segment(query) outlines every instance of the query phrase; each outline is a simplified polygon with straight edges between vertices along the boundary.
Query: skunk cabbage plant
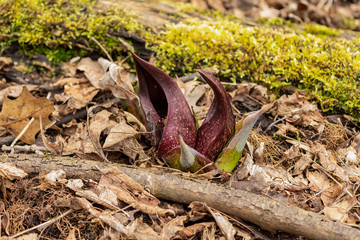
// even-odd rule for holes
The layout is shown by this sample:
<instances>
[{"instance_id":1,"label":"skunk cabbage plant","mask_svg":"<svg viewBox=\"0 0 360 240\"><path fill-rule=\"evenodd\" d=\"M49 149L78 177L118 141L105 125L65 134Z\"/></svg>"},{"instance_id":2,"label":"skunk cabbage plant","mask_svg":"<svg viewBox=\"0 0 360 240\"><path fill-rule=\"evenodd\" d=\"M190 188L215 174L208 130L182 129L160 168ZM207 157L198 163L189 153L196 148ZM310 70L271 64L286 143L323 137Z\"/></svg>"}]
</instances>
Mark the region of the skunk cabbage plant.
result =
<instances>
[{"instance_id":1,"label":"skunk cabbage plant","mask_svg":"<svg viewBox=\"0 0 360 240\"><path fill-rule=\"evenodd\" d=\"M157 147L157 154L167 162L171 167L187 171L196 172L200 170L207 171L218 168L231 172L236 166L240 158L247 139L253 126L263 111L261 110L244 117L236 126L240 129L234 136L235 128L235 120L229 98L224 88L218 79L214 76L202 70L196 70L210 86L214 93L214 99L211 105L204 121L198 130L197 130L194 116L183 94L173 79L160 69L153 65L143 60L132 52L139 81L138 89L138 93L147 129L151 132L151 139L152 145Z\"/></svg>"}]
</instances>

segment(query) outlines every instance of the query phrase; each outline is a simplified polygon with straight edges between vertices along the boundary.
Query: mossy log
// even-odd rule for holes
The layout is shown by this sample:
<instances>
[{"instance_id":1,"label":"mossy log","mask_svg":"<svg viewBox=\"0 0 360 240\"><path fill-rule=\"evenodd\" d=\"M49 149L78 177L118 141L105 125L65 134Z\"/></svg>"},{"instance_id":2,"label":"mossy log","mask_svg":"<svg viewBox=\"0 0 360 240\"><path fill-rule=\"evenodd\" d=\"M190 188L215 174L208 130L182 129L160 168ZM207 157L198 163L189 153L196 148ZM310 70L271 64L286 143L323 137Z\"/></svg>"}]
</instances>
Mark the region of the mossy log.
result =
<instances>
[{"instance_id":1,"label":"mossy log","mask_svg":"<svg viewBox=\"0 0 360 240\"><path fill-rule=\"evenodd\" d=\"M347 239L351 240L360 239L360 230L340 223L331 221L327 217L313 212L309 212L287 203L280 202L265 196L259 195L249 192L231 188L204 180L197 179L185 176L181 173L172 170L158 169L147 169L119 164L113 164L129 176L142 185L155 196L159 198L187 204L193 201L199 201L204 202L209 206L228 214L256 224L265 229L272 231L282 231L298 235L304 236L311 239ZM14 154L12 155L4 154L0 157L2 162L12 162L16 165L24 170L28 173L48 172L61 169L65 171L68 177L99 180L100 176L99 169L106 167L108 163L87 160L83 160L69 157L41 157L36 155L22 154Z\"/></svg>"}]
</instances>

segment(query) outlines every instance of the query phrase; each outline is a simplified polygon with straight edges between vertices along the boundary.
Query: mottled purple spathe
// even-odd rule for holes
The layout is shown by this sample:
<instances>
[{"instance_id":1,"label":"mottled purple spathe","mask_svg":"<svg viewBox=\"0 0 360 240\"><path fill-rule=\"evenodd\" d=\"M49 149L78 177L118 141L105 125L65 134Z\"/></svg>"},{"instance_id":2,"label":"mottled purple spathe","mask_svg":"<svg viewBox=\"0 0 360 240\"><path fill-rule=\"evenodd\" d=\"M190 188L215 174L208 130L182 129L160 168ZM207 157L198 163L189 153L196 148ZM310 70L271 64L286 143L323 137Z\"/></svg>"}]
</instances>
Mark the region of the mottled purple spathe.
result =
<instances>
[{"instance_id":1,"label":"mottled purple spathe","mask_svg":"<svg viewBox=\"0 0 360 240\"><path fill-rule=\"evenodd\" d=\"M233 135L235 126L235 120L232 109L231 104L226 91L219 80L213 75L202 70L196 70L204 79L210 86L214 92L214 100L211 105L204 121L198 131L197 141L196 146L196 150L204 155L211 160L215 160L216 158L230 138Z\"/></svg>"},{"instance_id":2,"label":"mottled purple spathe","mask_svg":"<svg viewBox=\"0 0 360 240\"><path fill-rule=\"evenodd\" d=\"M146 117L148 130L153 132L152 142L155 147L158 143L158 155L163 156L179 145L179 133L183 138L185 143L195 149L196 139L196 128L195 121L189 106L183 94L173 79L160 69L153 65L143 60L133 53L132 53L135 63L137 73L139 80L139 90L138 94L140 99L141 106Z\"/></svg>"},{"instance_id":3,"label":"mottled purple spathe","mask_svg":"<svg viewBox=\"0 0 360 240\"><path fill-rule=\"evenodd\" d=\"M132 52L139 81L139 96L142 109L146 118L146 126L148 130L152 132L152 142L153 146L158 146L157 152L159 156L166 160L174 168L195 172L202 168L204 172L217 167L211 164L219 154L234 132L235 125L235 121L230 101L224 88L218 79L214 76L202 70L197 70L199 73L211 87L214 92L214 100L202 125L197 132L195 123L195 119L183 94L173 79L164 72L155 66L143 60ZM186 154L181 155L182 150L191 152L191 166L188 166L179 160L182 157L186 157ZM179 137L181 136L185 144L180 145Z\"/></svg>"}]
</instances>

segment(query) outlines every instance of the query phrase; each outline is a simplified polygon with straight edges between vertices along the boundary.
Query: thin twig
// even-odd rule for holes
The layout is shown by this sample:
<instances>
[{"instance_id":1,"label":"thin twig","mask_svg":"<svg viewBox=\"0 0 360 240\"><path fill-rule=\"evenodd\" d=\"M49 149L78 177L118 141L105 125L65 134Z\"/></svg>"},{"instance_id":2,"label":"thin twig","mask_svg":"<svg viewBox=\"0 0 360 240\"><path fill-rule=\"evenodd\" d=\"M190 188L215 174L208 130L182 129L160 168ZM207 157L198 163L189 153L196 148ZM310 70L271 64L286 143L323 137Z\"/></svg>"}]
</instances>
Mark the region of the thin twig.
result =
<instances>
[{"instance_id":1,"label":"thin twig","mask_svg":"<svg viewBox=\"0 0 360 240\"><path fill-rule=\"evenodd\" d=\"M48 151L46 147L40 146L33 144L34 145L16 146L12 147L4 145L2 145L1 150L1 151L6 152L8 152L6 151L20 153L22 152L26 153L39 151L46 152Z\"/></svg>"},{"instance_id":2,"label":"thin twig","mask_svg":"<svg viewBox=\"0 0 360 240\"><path fill-rule=\"evenodd\" d=\"M74 212L74 211L75 210L71 209L69 210L55 218L43 223L26 230L23 231L14 235L9 237L10 238L16 238L24 234L34 230L37 229L41 228L45 228L58 221L68 215Z\"/></svg>"},{"instance_id":3,"label":"thin twig","mask_svg":"<svg viewBox=\"0 0 360 240\"><path fill-rule=\"evenodd\" d=\"M286 120L287 116L284 116L284 117L277 120L270 124L264 132L265 133L268 131L274 126L278 123L282 121Z\"/></svg>"},{"instance_id":4,"label":"thin twig","mask_svg":"<svg viewBox=\"0 0 360 240\"><path fill-rule=\"evenodd\" d=\"M112 58L105 48L93 37L91 37L91 41L92 39L104 52L108 58L111 62L114 62Z\"/></svg>"},{"instance_id":5,"label":"thin twig","mask_svg":"<svg viewBox=\"0 0 360 240\"><path fill-rule=\"evenodd\" d=\"M16 143L25 133L28 129L31 124L35 119L33 116L31 119L20 133L14 140L10 146L12 149Z\"/></svg>"}]
</instances>

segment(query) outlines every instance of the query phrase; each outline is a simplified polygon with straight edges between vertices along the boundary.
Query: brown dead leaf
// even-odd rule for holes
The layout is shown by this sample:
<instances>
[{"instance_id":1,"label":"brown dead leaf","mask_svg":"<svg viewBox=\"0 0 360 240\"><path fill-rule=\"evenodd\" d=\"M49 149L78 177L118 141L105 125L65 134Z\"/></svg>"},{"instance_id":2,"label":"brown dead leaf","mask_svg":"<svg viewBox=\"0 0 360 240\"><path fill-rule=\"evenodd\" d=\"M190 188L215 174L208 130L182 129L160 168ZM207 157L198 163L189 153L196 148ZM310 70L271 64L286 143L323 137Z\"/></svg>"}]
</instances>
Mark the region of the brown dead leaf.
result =
<instances>
[{"instance_id":1,"label":"brown dead leaf","mask_svg":"<svg viewBox=\"0 0 360 240\"><path fill-rule=\"evenodd\" d=\"M64 78L59 80L52 85L55 87L64 87L64 92L60 94L55 94L54 96L57 101L67 102L67 107L73 109L79 109L85 107L95 96L99 91L99 90L93 87L89 81L89 80L83 77L81 78L70 77Z\"/></svg>"},{"instance_id":2,"label":"brown dead leaf","mask_svg":"<svg viewBox=\"0 0 360 240\"><path fill-rule=\"evenodd\" d=\"M85 153L95 153L99 155L100 157L104 157L104 155L101 144L100 143L100 136L103 131L111 125L109 118L112 114L106 110L102 110L94 115L94 117L90 119L90 123L88 127L88 130L86 130L82 132L82 146L81 150Z\"/></svg>"},{"instance_id":3,"label":"brown dead leaf","mask_svg":"<svg viewBox=\"0 0 360 240\"><path fill-rule=\"evenodd\" d=\"M184 239L189 239L199 233L204 231L206 229L215 227L215 223L213 222L201 222L189 226L185 228L178 232L178 235Z\"/></svg>"},{"instance_id":4,"label":"brown dead leaf","mask_svg":"<svg viewBox=\"0 0 360 240\"><path fill-rule=\"evenodd\" d=\"M21 179L26 177L28 175L23 170L18 168L12 163L0 163L0 176L1 176L10 180Z\"/></svg>"},{"instance_id":5,"label":"brown dead leaf","mask_svg":"<svg viewBox=\"0 0 360 240\"><path fill-rule=\"evenodd\" d=\"M23 91L23 87L25 87L30 91L32 91L38 88L38 86L36 85L16 85L14 86L10 86L5 88L0 91L0 104L4 102L3 101L6 96L15 98L19 96L22 92Z\"/></svg>"},{"instance_id":6,"label":"brown dead leaf","mask_svg":"<svg viewBox=\"0 0 360 240\"><path fill-rule=\"evenodd\" d=\"M287 132L288 134L289 132L293 134L297 134L296 135L300 132L301 132L300 130L295 127L291 124L287 122L284 123L286 124L282 124L282 123L275 126L278 128L277 132L275 132L276 135L285 136L287 136Z\"/></svg>"},{"instance_id":7,"label":"brown dead leaf","mask_svg":"<svg viewBox=\"0 0 360 240\"><path fill-rule=\"evenodd\" d=\"M173 238L177 235L177 233L184 230L184 221L186 221L188 220L188 216L177 216L177 217L169 221L163 228L160 234L162 240L169 240Z\"/></svg>"},{"instance_id":8,"label":"brown dead leaf","mask_svg":"<svg viewBox=\"0 0 360 240\"><path fill-rule=\"evenodd\" d=\"M66 186L74 191L76 195L106 207L112 210L118 211L119 210L117 198L115 194L107 188L102 186L94 186L88 187L84 189L84 184L82 180L78 179L71 179L67 181Z\"/></svg>"},{"instance_id":9,"label":"brown dead leaf","mask_svg":"<svg viewBox=\"0 0 360 240\"><path fill-rule=\"evenodd\" d=\"M53 155L62 155L62 153L64 146L64 140L61 135L57 135L56 137L56 141L54 142L49 142L45 135L45 131L43 127L41 115L40 118L40 132L43 144L45 145L46 149L50 151Z\"/></svg>"},{"instance_id":10,"label":"brown dead leaf","mask_svg":"<svg viewBox=\"0 0 360 240\"><path fill-rule=\"evenodd\" d=\"M69 77L67 78L63 78L58 80L57 82L52 85L55 87L61 87L68 86L70 87L76 85L87 83L89 82L88 79L84 78L81 78Z\"/></svg>"},{"instance_id":11,"label":"brown dead leaf","mask_svg":"<svg viewBox=\"0 0 360 240\"><path fill-rule=\"evenodd\" d=\"M68 131L71 132L67 135L71 136L65 141L64 142L62 151L62 155L68 155L80 152L81 151L82 153L83 147L83 141L82 137L84 133L86 130L85 124L83 123L73 123L71 124L76 124ZM65 129L65 133L67 129Z\"/></svg>"},{"instance_id":12,"label":"brown dead leaf","mask_svg":"<svg viewBox=\"0 0 360 240\"><path fill-rule=\"evenodd\" d=\"M10 70L10 68L14 65L13 61L9 58L4 57L0 57L0 71L2 70L6 71Z\"/></svg>"},{"instance_id":13,"label":"brown dead leaf","mask_svg":"<svg viewBox=\"0 0 360 240\"><path fill-rule=\"evenodd\" d=\"M289 96L284 95L279 98L276 102L275 108L271 111L273 116L277 115L282 117L287 116L288 120L293 119L292 123L305 127L311 127L318 132L322 132L324 130L324 126L325 120L316 106L307 101L305 97L297 93L295 93Z\"/></svg>"},{"instance_id":14,"label":"brown dead leaf","mask_svg":"<svg viewBox=\"0 0 360 240\"><path fill-rule=\"evenodd\" d=\"M113 145L112 146L105 149L107 151L113 151L118 152L118 151L123 153L131 159L135 161L138 160L145 160L150 158L147 155L144 151L143 147L138 141L135 137L129 137L118 143Z\"/></svg>"},{"instance_id":15,"label":"brown dead leaf","mask_svg":"<svg viewBox=\"0 0 360 240\"><path fill-rule=\"evenodd\" d=\"M66 183L66 173L61 169L59 170L52 170L50 173L46 174L45 179L46 182L53 186L56 186L58 182L59 183L61 184Z\"/></svg>"},{"instance_id":16,"label":"brown dead leaf","mask_svg":"<svg viewBox=\"0 0 360 240\"><path fill-rule=\"evenodd\" d=\"M234 227L230 222L226 216L222 215L219 211L213 210L207 206L206 206L209 212L211 213L220 229L227 240L231 240L235 239L235 237L236 231Z\"/></svg>"},{"instance_id":17,"label":"brown dead leaf","mask_svg":"<svg viewBox=\"0 0 360 240\"><path fill-rule=\"evenodd\" d=\"M86 58L82 58L80 61L76 66L78 70L84 71L84 73L86 77L95 88L98 89L100 88L99 83L100 78L102 77L105 72L104 70L98 62L96 61L91 60L91 58L87 57Z\"/></svg>"},{"instance_id":18,"label":"brown dead leaf","mask_svg":"<svg viewBox=\"0 0 360 240\"><path fill-rule=\"evenodd\" d=\"M149 193L139 184L135 181L130 178L114 166L110 166L105 169L101 170L102 176L99 185L103 186L109 189L116 195L118 199L122 201L132 205L132 207L141 211L148 214L155 214L160 216L171 215L175 216L174 210L160 208L158 205L161 202Z\"/></svg>"},{"instance_id":19,"label":"brown dead leaf","mask_svg":"<svg viewBox=\"0 0 360 240\"><path fill-rule=\"evenodd\" d=\"M307 154L300 153L300 159L296 161L294 166L293 173L294 175L298 175L302 174L304 170L308 168L312 162L312 157L313 157L311 153L307 152L305 153Z\"/></svg>"},{"instance_id":20,"label":"brown dead leaf","mask_svg":"<svg viewBox=\"0 0 360 240\"><path fill-rule=\"evenodd\" d=\"M349 216L349 212L352 207L357 203L356 198L348 195L346 195L341 201L334 204L330 206L325 206L324 210L324 214L334 221L338 221L351 224L355 224L356 222L354 219Z\"/></svg>"},{"instance_id":21,"label":"brown dead leaf","mask_svg":"<svg viewBox=\"0 0 360 240\"><path fill-rule=\"evenodd\" d=\"M67 85L64 86L64 94L65 94L71 98L68 101L68 106L75 109L79 109L85 107L95 96L99 91L99 90L93 87L88 83L87 83L82 84L69 86Z\"/></svg>"},{"instance_id":22,"label":"brown dead leaf","mask_svg":"<svg viewBox=\"0 0 360 240\"><path fill-rule=\"evenodd\" d=\"M29 122L32 117L34 120L30 125L28 129L20 139L21 140L28 144L31 144L35 142L35 136L40 130L40 117L41 115L44 126L46 126L52 122L48 118L49 116L55 109L53 105L53 102L45 98L36 98L32 96L28 89L24 86L22 93L18 98L14 100L10 100L9 98L5 98L0 116L0 125L4 126L8 132L17 137L19 134Z\"/></svg>"},{"instance_id":23,"label":"brown dead leaf","mask_svg":"<svg viewBox=\"0 0 360 240\"><path fill-rule=\"evenodd\" d=\"M139 119L132 114L126 111L124 111L124 115L126 119L126 122L133 125L131 126L137 129L135 130L142 132L146 132L146 129L143 123L140 122Z\"/></svg>"},{"instance_id":24,"label":"brown dead leaf","mask_svg":"<svg viewBox=\"0 0 360 240\"><path fill-rule=\"evenodd\" d=\"M328 151L324 145L317 142L314 142L312 146L312 151L318 158L320 163L328 172L341 179L342 181L347 182L349 181L349 177L341 166L339 166L337 162L337 158L333 152L329 150Z\"/></svg>"},{"instance_id":25,"label":"brown dead leaf","mask_svg":"<svg viewBox=\"0 0 360 240\"><path fill-rule=\"evenodd\" d=\"M118 220L108 212L101 212L94 208L90 202L84 198L81 198L77 197L72 200L73 205L76 209L80 207L81 208L88 211L91 214L95 217L99 219L117 231L123 233L128 236L131 236L132 232L130 231L129 230L130 226L125 226Z\"/></svg>"},{"instance_id":26,"label":"brown dead leaf","mask_svg":"<svg viewBox=\"0 0 360 240\"><path fill-rule=\"evenodd\" d=\"M107 136L104 145L103 143L103 148L107 148L112 147L112 146L121 142L127 138L135 136L137 133L137 132L134 128L127 124L124 118L120 120L120 122L115 125L111 127L109 135Z\"/></svg>"},{"instance_id":27,"label":"brown dead leaf","mask_svg":"<svg viewBox=\"0 0 360 240\"><path fill-rule=\"evenodd\" d=\"M201 115L201 111L205 111L211 106L209 105L205 105L199 106L198 103L199 101L210 88L206 85L198 81L189 81L185 83L183 82L178 78L177 79L177 84L183 93L189 105L195 112L198 116Z\"/></svg>"},{"instance_id":28,"label":"brown dead leaf","mask_svg":"<svg viewBox=\"0 0 360 240\"><path fill-rule=\"evenodd\" d=\"M249 176L254 164L253 159L250 154L246 154L245 160L243 164L239 166L234 175L233 173L233 175L236 179L236 181L239 181L245 179Z\"/></svg>"},{"instance_id":29,"label":"brown dead leaf","mask_svg":"<svg viewBox=\"0 0 360 240\"><path fill-rule=\"evenodd\" d=\"M123 67L115 64L103 58L99 58L98 61L99 65L106 71L103 75L99 80L99 87L103 89L110 89L115 97L123 99L128 99L133 100L131 99L137 98L129 76L129 72Z\"/></svg>"},{"instance_id":30,"label":"brown dead leaf","mask_svg":"<svg viewBox=\"0 0 360 240\"><path fill-rule=\"evenodd\" d=\"M263 86L255 84L256 83L242 83L240 84L235 85L237 86L232 87L229 93L232 98L232 101L238 101L254 107L265 104L269 103L270 97L267 91L267 88Z\"/></svg>"},{"instance_id":31,"label":"brown dead leaf","mask_svg":"<svg viewBox=\"0 0 360 240\"><path fill-rule=\"evenodd\" d=\"M335 183L328 178L324 173L317 171L312 172L308 171L307 172L307 179L308 179L310 183L309 185L311 189L312 190L316 192L321 194L320 196L325 206L331 206L339 195L343 192L343 187Z\"/></svg>"},{"instance_id":32,"label":"brown dead leaf","mask_svg":"<svg viewBox=\"0 0 360 240\"><path fill-rule=\"evenodd\" d=\"M157 233L140 218L137 218L127 226L132 236L133 236L137 239L156 240L163 240Z\"/></svg>"}]
</instances>

